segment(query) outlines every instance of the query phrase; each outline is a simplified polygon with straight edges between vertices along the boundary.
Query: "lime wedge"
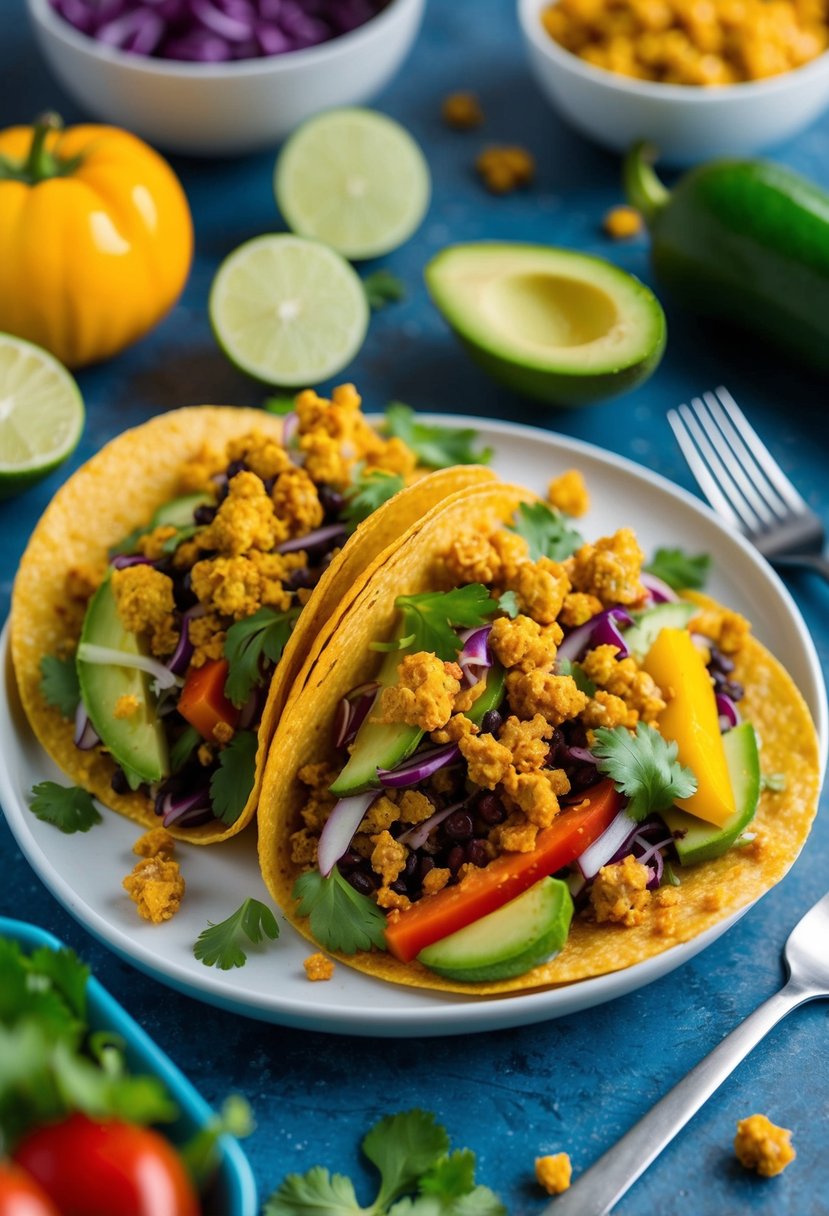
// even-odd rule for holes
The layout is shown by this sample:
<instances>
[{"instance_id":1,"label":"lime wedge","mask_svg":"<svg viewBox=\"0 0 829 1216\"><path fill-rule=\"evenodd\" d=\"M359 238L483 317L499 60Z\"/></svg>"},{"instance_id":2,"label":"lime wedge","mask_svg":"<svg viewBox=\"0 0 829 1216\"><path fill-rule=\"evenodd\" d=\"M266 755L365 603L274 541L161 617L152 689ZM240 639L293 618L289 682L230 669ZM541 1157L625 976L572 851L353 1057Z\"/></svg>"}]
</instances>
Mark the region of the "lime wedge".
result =
<instances>
[{"instance_id":1,"label":"lime wedge","mask_svg":"<svg viewBox=\"0 0 829 1216\"><path fill-rule=\"evenodd\" d=\"M213 281L209 301L209 315L217 341L228 358L244 372L271 385L289 387L312 386L341 371L357 353L365 338L369 315L365 292L355 271L338 253L316 242L285 234L260 236L243 244L224 260Z\"/></svg>"},{"instance_id":2,"label":"lime wedge","mask_svg":"<svg viewBox=\"0 0 829 1216\"><path fill-rule=\"evenodd\" d=\"M0 499L13 497L44 477L66 459L76 447L83 429L85 414L82 397L74 379L58 360L40 347L8 334L0 334Z\"/></svg>"},{"instance_id":3,"label":"lime wedge","mask_svg":"<svg viewBox=\"0 0 829 1216\"><path fill-rule=\"evenodd\" d=\"M322 113L303 124L287 141L278 158L273 179L277 204L288 227L298 234L322 241L352 260L384 255L407 241L423 219L430 198L430 175L428 165L417 143L401 125L376 111L357 108L345 108Z\"/></svg>"}]
</instances>

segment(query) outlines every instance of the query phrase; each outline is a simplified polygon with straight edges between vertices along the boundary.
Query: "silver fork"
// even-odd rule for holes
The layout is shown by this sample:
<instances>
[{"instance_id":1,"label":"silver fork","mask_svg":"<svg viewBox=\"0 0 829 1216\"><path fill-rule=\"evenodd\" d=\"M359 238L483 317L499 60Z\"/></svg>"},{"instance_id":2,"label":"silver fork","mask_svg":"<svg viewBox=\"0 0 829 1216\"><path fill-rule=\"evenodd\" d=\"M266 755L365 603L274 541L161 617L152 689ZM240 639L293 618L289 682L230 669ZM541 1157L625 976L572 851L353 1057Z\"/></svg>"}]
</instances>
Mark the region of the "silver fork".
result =
<instances>
[{"instance_id":1,"label":"silver fork","mask_svg":"<svg viewBox=\"0 0 829 1216\"><path fill-rule=\"evenodd\" d=\"M718 514L745 535L769 561L778 566L808 566L829 579L829 561L823 553L825 532L821 519L808 505L768 451L727 389L722 386L669 411L667 417L689 466L705 496Z\"/></svg>"},{"instance_id":2,"label":"silver fork","mask_svg":"<svg viewBox=\"0 0 829 1216\"><path fill-rule=\"evenodd\" d=\"M757 1043L790 1011L810 1000L829 997L829 897L828 893L800 920L788 938L784 950L788 979L783 988L760 1006L733 1031L612 1148L603 1155L573 1186L544 1209L542 1216L605 1216Z\"/></svg>"}]
</instances>

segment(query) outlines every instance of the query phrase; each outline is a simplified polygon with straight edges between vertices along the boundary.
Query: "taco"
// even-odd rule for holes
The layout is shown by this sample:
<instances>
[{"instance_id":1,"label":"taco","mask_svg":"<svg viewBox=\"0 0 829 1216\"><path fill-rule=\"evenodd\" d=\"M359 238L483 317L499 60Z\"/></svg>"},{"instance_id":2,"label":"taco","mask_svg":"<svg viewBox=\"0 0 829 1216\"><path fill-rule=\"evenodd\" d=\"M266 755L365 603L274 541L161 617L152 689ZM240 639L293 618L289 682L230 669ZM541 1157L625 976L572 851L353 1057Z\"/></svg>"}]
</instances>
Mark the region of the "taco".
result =
<instances>
[{"instance_id":1,"label":"taco","mask_svg":"<svg viewBox=\"0 0 829 1216\"><path fill-rule=\"evenodd\" d=\"M405 985L492 995L567 983L629 966L703 933L756 899L786 874L808 835L819 793L819 743L806 705L785 669L752 635L746 618L698 594L681 596L643 571L643 552L629 527L587 544L567 519L523 490L497 483L447 502L386 556L312 662L276 735L264 776L259 812L259 860L268 889L299 931L360 971Z\"/></svg>"},{"instance_id":2,"label":"taco","mask_svg":"<svg viewBox=\"0 0 829 1216\"><path fill-rule=\"evenodd\" d=\"M67 775L110 807L149 827L164 823L175 835L205 845L237 833L252 819L267 745L308 647L327 618L343 612L380 554L446 495L495 477L477 465L428 473L400 438L383 439L364 419L354 387L345 384L327 401L310 391L299 394L293 413L284 420L259 410L203 406L172 411L118 436L72 476L53 498L30 539L13 587L10 646L22 703L40 743Z\"/></svg>"}]
</instances>

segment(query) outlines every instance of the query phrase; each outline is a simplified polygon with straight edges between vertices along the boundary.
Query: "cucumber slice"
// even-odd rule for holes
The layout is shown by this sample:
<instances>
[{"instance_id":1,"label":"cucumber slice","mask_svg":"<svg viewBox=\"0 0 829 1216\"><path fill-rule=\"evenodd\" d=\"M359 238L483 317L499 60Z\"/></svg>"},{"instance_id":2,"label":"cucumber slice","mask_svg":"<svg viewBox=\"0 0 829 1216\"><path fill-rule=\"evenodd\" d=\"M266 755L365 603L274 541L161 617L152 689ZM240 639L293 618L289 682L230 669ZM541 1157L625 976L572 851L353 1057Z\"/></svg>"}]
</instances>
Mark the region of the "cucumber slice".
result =
<instances>
[{"instance_id":1,"label":"cucumber slice","mask_svg":"<svg viewBox=\"0 0 829 1216\"><path fill-rule=\"evenodd\" d=\"M422 964L445 978L469 982L495 981L523 974L560 951L566 941L573 912L572 896L565 882L547 876L506 904L471 924L423 949L417 957Z\"/></svg>"},{"instance_id":2,"label":"cucumber slice","mask_svg":"<svg viewBox=\"0 0 829 1216\"><path fill-rule=\"evenodd\" d=\"M83 704L96 731L116 762L123 768L131 787L135 789L143 782L153 783L169 775L169 755L164 726L155 711L155 699L150 688L150 676L134 668L88 663L77 659L77 669ZM118 614L110 580L106 579L97 590L87 609L80 641L133 654L143 653L136 635L124 629ZM119 719L114 716L118 699L124 695L136 697L139 707L128 717Z\"/></svg>"},{"instance_id":3,"label":"cucumber slice","mask_svg":"<svg viewBox=\"0 0 829 1216\"><path fill-rule=\"evenodd\" d=\"M633 625L624 630L623 637L633 657L640 662L644 659L662 628L684 629L698 610L697 606L686 601L667 601L633 614Z\"/></svg>"},{"instance_id":4,"label":"cucumber slice","mask_svg":"<svg viewBox=\"0 0 829 1216\"><path fill-rule=\"evenodd\" d=\"M717 827L683 811L674 808L663 813L663 818L674 836L678 858L684 866L717 857L727 851L752 820L759 800L761 775L757 737L752 723L744 722L723 735L723 744L736 806L735 812L722 827Z\"/></svg>"}]
</instances>

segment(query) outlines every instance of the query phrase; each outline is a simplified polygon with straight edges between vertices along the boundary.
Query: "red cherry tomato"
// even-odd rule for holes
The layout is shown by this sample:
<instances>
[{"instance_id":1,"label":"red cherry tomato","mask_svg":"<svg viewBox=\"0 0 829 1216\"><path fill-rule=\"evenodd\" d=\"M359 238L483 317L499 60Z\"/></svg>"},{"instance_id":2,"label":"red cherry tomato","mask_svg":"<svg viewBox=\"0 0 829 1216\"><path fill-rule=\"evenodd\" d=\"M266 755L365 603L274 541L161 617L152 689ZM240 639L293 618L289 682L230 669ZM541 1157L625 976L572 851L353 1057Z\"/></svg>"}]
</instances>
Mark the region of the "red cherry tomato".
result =
<instances>
[{"instance_id":1,"label":"red cherry tomato","mask_svg":"<svg viewBox=\"0 0 829 1216\"><path fill-rule=\"evenodd\" d=\"M156 1131L117 1121L96 1122L77 1112L61 1123L38 1128L24 1137L14 1152L14 1160L32 1175L57 1206L62 1216L199 1216L199 1204L191 1181L181 1160L169 1143Z\"/></svg>"},{"instance_id":2,"label":"red cherry tomato","mask_svg":"<svg viewBox=\"0 0 829 1216\"><path fill-rule=\"evenodd\" d=\"M9 1162L2 1162L0 1166L0 1216L60 1216L52 1202L36 1181L18 1167Z\"/></svg>"}]
</instances>

